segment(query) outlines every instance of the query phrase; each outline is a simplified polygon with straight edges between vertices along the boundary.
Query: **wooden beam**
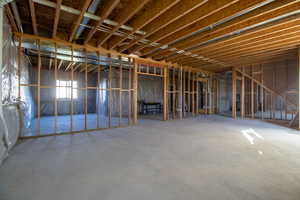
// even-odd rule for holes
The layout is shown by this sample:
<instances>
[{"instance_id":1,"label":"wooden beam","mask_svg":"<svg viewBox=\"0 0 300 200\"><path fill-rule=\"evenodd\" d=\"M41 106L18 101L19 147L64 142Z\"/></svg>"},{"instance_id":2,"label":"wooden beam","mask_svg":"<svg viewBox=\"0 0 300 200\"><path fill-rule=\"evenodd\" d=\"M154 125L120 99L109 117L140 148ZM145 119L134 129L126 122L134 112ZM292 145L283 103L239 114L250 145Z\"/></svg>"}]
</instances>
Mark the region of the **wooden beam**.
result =
<instances>
[{"instance_id":1,"label":"wooden beam","mask_svg":"<svg viewBox=\"0 0 300 200\"><path fill-rule=\"evenodd\" d=\"M61 68L63 61L64 60L60 60L60 62L57 68L59 70Z\"/></svg>"},{"instance_id":2,"label":"wooden beam","mask_svg":"<svg viewBox=\"0 0 300 200\"><path fill-rule=\"evenodd\" d=\"M234 67L232 70L232 117L235 118L236 118L236 71Z\"/></svg>"},{"instance_id":3,"label":"wooden beam","mask_svg":"<svg viewBox=\"0 0 300 200\"><path fill-rule=\"evenodd\" d=\"M182 92L183 92L182 97L183 95L182 102L183 117L187 116L186 115L186 108L185 110L186 102L186 73L185 68L182 67L182 73L183 77L182 75L183 84L182 82L183 87Z\"/></svg>"},{"instance_id":4,"label":"wooden beam","mask_svg":"<svg viewBox=\"0 0 300 200\"><path fill-rule=\"evenodd\" d=\"M63 40L55 38L50 38L38 36L30 34L20 33L14 33L17 37L21 37L24 39L29 39L31 40L36 39L54 44L72 47L75 51L75 49L79 49L80 50L85 49L88 51L95 52L99 52L104 55L106 54L110 54L117 57L118 56L135 59L136 61L144 63L151 63L152 65L164 67L170 65L171 63L170 63L163 61L158 61L148 58L142 58L135 55L129 55L125 54L112 50L108 50L101 47L95 47L88 45L81 45L73 43ZM196 71L207 74L211 74L212 72L190 67L191 66L184 66L185 68L189 68L194 71ZM172 63L172 65L170 66L174 67L178 67L180 66L176 63Z\"/></svg>"},{"instance_id":5,"label":"wooden beam","mask_svg":"<svg viewBox=\"0 0 300 200\"><path fill-rule=\"evenodd\" d=\"M255 28L246 31L241 33L242 34L232 36L228 38L228 37L218 41L204 45L201 46L195 53L199 54L200 55L208 55L209 53L216 52L229 48L233 46L236 46L242 43L264 37L272 36L272 35L299 27L300 23L300 14L297 14L277 21L261 25ZM167 60L178 57L178 55L176 56L173 52L169 52L167 51L165 52L160 52L159 56L154 56L153 59L160 60L164 59Z\"/></svg>"},{"instance_id":6,"label":"wooden beam","mask_svg":"<svg viewBox=\"0 0 300 200\"><path fill-rule=\"evenodd\" d=\"M253 79L249 80L251 81L251 95L250 93L251 97L251 118L254 118L254 83ZM253 65L251 68L251 75L253 78Z\"/></svg>"},{"instance_id":7,"label":"wooden beam","mask_svg":"<svg viewBox=\"0 0 300 200\"><path fill-rule=\"evenodd\" d=\"M13 32L18 31L17 25L15 21L14 16L8 4L7 4L4 6L6 14L12 27L12 30L15 31Z\"/></svg>"},{"instance_id":8,"label":"wooden beam","mask_svg":"<svg viewBox=\"0 0 300 200\"><path fill-rule=\"evenodd\" d=\"M248 48L239 52L238 51L230 53L223 55L218 55L214 58L223 59L231 59L231 60L239 57L248 56L254 53L254 54L258 52L265 52L278 49L278 50L282 48L295 47L300 44L300 38L299 36L295 36L297 37L288 38L278 41L271 41L269 45L265 46L263 44L256 46Z\"/></svg>"},{"instance_id":9,"label":"wooden beam","mask_svg":"<svg viewBox=\"0 0 300 200\"><path fill-rule=\"evenodd\" d=\"M38 35L37 25L36 21L36 17L34 3L32 0L28 0L29 4L31 18L32 22L33 30L34 35Z\"/></svg>"},{"instance_id":10,"label":"wooden beam","mask_svg":"<svg viewBox=\"0 0 300 200\"><path fill-rule=\"evenodd\" d=\"M72 30L71 28L71 33L69 38L69 42L71 42L73 39L81 22L92 0L85 0L83 6L82 4L82 8L79 16L76 21L73 25Z\"/></svg>"},{"instance_id":11,"label":"wooden beam","mask_svg":"<svg viewBox=\"0 0 300 200\"><path fill-rule=\"evenodd\" d=\"M169 10L161 15L155 20L143 28L143 29L147 34L132 41L127 45L118 50L121 52L123 52L128 49L132 47L139 42L159 30L176 20L188 13L194 9L200 6L208 0L181 0L181 1Z\"/></svg>"},{"instance_id":12,"label":"wooden beam","mask_svg":"<svg viewBox=\"0 0 300 200\"><path fill-rule=\"evenodd\" d=\"M104 21L104 20L108 18L108 17L116 6L119 4L120 0L107 0L109 1L105 1L103 6L101 6L97 12L98 13L100 14L100 20L95 23L93 27L89 32L86 38L85 39L84 43L87 44L93 36L97 30L97 27L100 27Z\"/></svg>"},{"instance_id":13,"label":"wooden beam","mask_svg":"<svg viewBox=\"0 0 300 200\"><path fill-rule=\"evenodd\" d=\"M128 25L134 29L127 35L133 35L136 31L137 31L141 29L148 24L154 20L163 13L167 11L170 8L179 2L181 0L166 0L162 1L154 1L150 2L150 4L146 9L146 10L142 12L139 16L131 21L130 21ZM114 48L119 44L124 41L129 37L127 36L127 37L120 38L122 37L116 37L112 38L109 42L109 49L113 49Z\"/></svg>"},{"instance_id":14,"label":"wooden beam","mask_svg":"<svg viewBox=\"0 0 300 200\"><path fill-rule=\"evenodd\" d=\"M244 32L237 36L234 36L228 39L228 38L221 41L219 42L209 44L211 45L204 46L195 53L207 55L212 52L218 52L224 49L228 49L235 46L239 46L242 44L246 44L266 38L271 38L275 37L280 34L285 34L298 29L300 26L300 16L299 14L297 19L296 21L294 17L289 19L281 20L280 19L280 23L276 22L277 23L267 24L250 30L246 32Z\"/></svg>"},{"instance_id":15,"label":"wooden beam","mask_svg":"<svg viewBox=\"0 0 300 200\"><path fill-rule=\"evenodd\" d=\"M211 30L205 31L201 33L182 41L177 43L176 45L173 45L169 48L185 49L194 46L195 44L199 45L207 41L227 35L254 25L256 25L283 15L285 15L298 10L300 6L300 3L295 0L285 0L281 1L275 1L246 14L224 23ZM162 43L165 44L179 38L176 37L171 39L171 37L167 42L166 38ZM190 51L192 53L197 52L202 47L199 46ZM198 25L203 27L203 23ZM184 29L184 31L188 32L188 29ZM180 34L183 35L183 33Z\"/></svg>"},{"instance_id":16,"label":"wooden beam","mask_svg":"<svg viewBox=\"0 0 300 200\"><path fill-rule=\"evenodd\" d=\"M60 12L62 0L57 0L55 14L54 18L53 31L52 37L55 38L56 36L58 24L60 15Z\"/></svg>"},{"instance_id":17,"label":"wooden beam","mask_svg":"<svg viewBox=\"0 0 300 200\"><path fill-rule=\"evenodd\" d=\"M264 85L263 84L263 78L262 81L260 81L250 76L249 74L245 73L242 71L236 68L235 67L235 71L239 72L239 73L248 78L251 80L253 80L257 85L261 87L268 92L272 93L277 96L283 99L285 99L285 97L279 93L271 89ZM297 105L287 99L286 102L291 105L296 107Z\"/></svg>"},{"instance_id":18,"label":"wooden beam","mask_svg":"<svg viewBox=\"0 0 300 200\"><path fill-rule=\"evenodd\" d=\"M294 29L290 29L286 32L283 32L279 33L272 37L268 38L269 37L257 38L250 42L245 42L231 48L226 48L226 50L220 50L213 53L212 51L209 55L205 54L205 56L213 58L217 58L226 56L227 55L232 55L236 53L240 54L242 52L247 52L248 50L255 49L259 49L259 47L267 48L270 45L277 44L283 42L282 44L287 43L288 41L295 40L295 41L300 38L299 36L300 30L300 26Z\"/></svg>"},{"instance_id":19,"label":"wooden beam","mask_svg":"<svg viewBox=\"0 0 300 200\"><path fill-rule=\"evenodd\" d=\"M52 64L52 58L49 58L49 70L51 70Z\"/></svg>"},{"instance_id":20,"label":"wooden beam","mask_svg":"<svg viewBox=\"0 0 300 200\"><path fill-rule=\"evenodd\" d=\"M196 22L204 19L208 19L211 15L237 2L239 0L211 0L209 1L208 1L204 4L188 13L182 17L175 21L170 24L159 31L153 34L150 37L146 38L152 42L157 42L183 29ZM148 55L152 52L153 48L149 48L149 51L143 51L142 54L144 56ZM139 50L143 49L146 45L141 45L144 47L139 48ZM163 46L165 44L160 44L159 47Z\"/></svg>"},{"instance_id":21,"label":"wooden beam","mask_svg":"<svg viewBox=\"0 0 300 200\"><path fill-rule=\"evenodd\" d=\"M241 96L240 94L241 100L241 107L240 105L241 113L241 117L244 118L245 116L245 78L242 74L241 85ZM244 68L243 69L244 71Z\"/></svg>"},{"instance_id":22,"label":"wooden beam","mask_svg":"<svg viewBox=\"0 0 300 200\"><path fill-rule=\"evenodd\" d=\"M41 133L41 102L41 61L42 63L41 59L40 44L40 40L37 40L38 54L38 67L37 84L37 115L37 119L38 123L37 130L37 135L40 135Z\"/></svg>"},{"instance_id":23,"label":"wooden beam","mask_svg":"<svg viewBox=\"0 0 300 200\"><path fill-rule=\"evenodd\" d=\"M65 71L69 70L70 68L74 66L75 62L73 62L71 61L66 68ZM73 70L72 69L72 71L73 71Z\"/></svg>"},{"instance_id":24,"label":"wooden beam","mask_svg":"<svg viewBox=\"0 0 300 200\"><path fill-rule=\"evenodd\" d=\"M183 81L182 76L182 66L180 66L180 68L178 70L178 83L179 89L178 100L179 104L178 108L179 114L179 119L182 119L183 116L182 115L183 108L182 101L183 103L182 96L182 89L183 91L182 84L183 86L182 81Z\"/></svg>"},{"instance_id":25,"label":"wooden beam","mask_svg":"<svg viewBox=\"0 0 300 200\"><path fill-rule=\"evenodd\" d=\"M131 102L133 92L132 91L133 87L132 89L132 67L130 64L129 68L128 77L128 89L130 90L128 94L128 125L131 125L132 123L132 113L133 105L132 100ZM131 58L129 58L129 63L133 63Z\"/></svg>"},{"instance_id":26,"label":"wooden beam","mask_svg":"<svg viewBox=\"0 0 300 200\"><path fill-rule=\"evenodd\" d=\"M219 10L211 15L193 23L183 29L180 30L169 36L159 40L156 41L160 43L159 47L158 48L162 46L167 45L173 42L173 41L181 39L195 32L205 28L213 25L227 18L229 18L254 7L260 4L266 0L254 0L252 1L239 1L234 4L229 5L229 6ZM180 47L181 44L187 42L192 39L193 40L195 39L193 38L198 38L198 35L202 35L208 31L196 35L183 41L178 43L178 44L171 46L180 49L185 49ZM143 51L144 56L146 53L147 55L151 52L153 48L148 48ZM192 43L192 45L198 44L196 43ZM242 17L238 17L236 18L240 18ZM218 26L222 26L222 23L221 25ZM189 44L191 44L190 41ZM228 23L231 21L227 22Z\"/></svg>"},{"instance_id":27,"label":"wooden beam","mask_svg":"<svg viewBox=\"0 0 300 200\"><path fill-rule=\"evenodd\" d=\"M134 66L133 71L132 88L133 86L133 96L132 100L133 104L133 120L132 118L133 124L137 124L138 122L137 118L138 110L137 101L138 101L137 97L138 81L138 76L137 71L138 65L135 59L133 61Z\"/></svg>"},{"instance_id":28,"label":"wooden beam","mask_svg":"<svg viewBox=\"0 0 300 200\"><path fill-rule=\"evenodd\" d=\"M143 8L145 4L149 2L151 0L133 0L135 1L131 1L128 5L127 3L126 7L115 17L114 22L115 20L118 24L119 25L115 26L109 34L105 34L103 33L98 40L97 46L99 47L103 45L117 30L131 18L139 11Z\"/></svg>"},{"instance_id":29,"label":"wooden beam","mask_svg":"<svg viewBox=\"0 0 300 200\"><path fill-rule=\"evenodd\" d=\"M163 86L163 120L168 120L169 117L167 116L169 115L168 110L168 93L167 93L169 85L168 87L168 83L169 81L168 78L169 78L168 74L169 72L168 67L166 67L162 70L164 70L164 74L163 81L164 85Z\"/></svg>"}]
</instances>

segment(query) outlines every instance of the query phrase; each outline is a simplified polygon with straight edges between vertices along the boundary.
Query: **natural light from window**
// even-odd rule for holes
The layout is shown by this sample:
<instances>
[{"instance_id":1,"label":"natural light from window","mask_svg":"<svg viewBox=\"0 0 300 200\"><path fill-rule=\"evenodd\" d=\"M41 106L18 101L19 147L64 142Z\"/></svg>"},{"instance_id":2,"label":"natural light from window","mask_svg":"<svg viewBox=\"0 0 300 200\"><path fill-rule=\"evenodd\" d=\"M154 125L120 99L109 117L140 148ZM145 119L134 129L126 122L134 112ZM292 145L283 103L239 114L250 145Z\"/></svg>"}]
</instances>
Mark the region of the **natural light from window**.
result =
<instances>
[{"instance_id":1,"label":"natural light from window","mask_svg":"<svg viewBox=\"0 0 300 200\"><path fill-rule=\"evenodd\" d=\"M70 81L56 80L56 98L59 99L70 99L72 98L71 89L72 91L71 85L72 87L72 81ZM78 89L77 85L77 81L73 81L73 99L77 99L78 97L78 92L77 94Z\"/></svg>"}]
</instances>

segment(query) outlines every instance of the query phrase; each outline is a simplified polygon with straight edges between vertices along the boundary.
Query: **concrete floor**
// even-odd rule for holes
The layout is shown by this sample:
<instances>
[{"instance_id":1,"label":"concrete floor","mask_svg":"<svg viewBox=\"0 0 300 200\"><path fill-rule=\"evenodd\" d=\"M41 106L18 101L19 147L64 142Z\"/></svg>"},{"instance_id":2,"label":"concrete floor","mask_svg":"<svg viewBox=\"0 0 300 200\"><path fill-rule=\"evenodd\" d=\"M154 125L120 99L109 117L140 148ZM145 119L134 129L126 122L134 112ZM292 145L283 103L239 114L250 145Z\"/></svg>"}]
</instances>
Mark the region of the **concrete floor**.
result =
<instances>
[{"instance_id":1,"label":"concrete floor","mask_svg":"<svg viewBox=\"0 0 300 200\"><path fill-rule=\"evenodd\" d=\"M55 124L55 116L44 116L40 118L40 135L44 135L56 133L64 133L74 131L81 131L85 130L85 114L77 114L72 116L73 126L71 131L71 115L65 115L57 116L56 125ZM22 136L33 136L37 135L38 129L38 119L34 118L31 122L30 127L24 130ZM97 125L98 115L96 114L87 114L86 124L88 129L97 129ZM100 115L99 128L109 128L109 121L108 116ZM119 117L112 117L111 124L112 127L116 127L119 126ZM128 117L122 117L120 126L128 126Z\"/></svg>"},{"instance_id":2,"label":"concrete floor","mask_svg":"<svg viewBox=\"0 0 300 200\"><path fill-rule=\"evenodd\" d=\"M25 141L14 148L10 156L0 168L0 200L6 200L107 200L184 200L215 199L238 200L300 200L300 136L298 131L255 120L235 120L219 116L208 116L191 119L168 121L143 120L138 126L75 135L51 137Z\"/></svg>"}]
</instances>

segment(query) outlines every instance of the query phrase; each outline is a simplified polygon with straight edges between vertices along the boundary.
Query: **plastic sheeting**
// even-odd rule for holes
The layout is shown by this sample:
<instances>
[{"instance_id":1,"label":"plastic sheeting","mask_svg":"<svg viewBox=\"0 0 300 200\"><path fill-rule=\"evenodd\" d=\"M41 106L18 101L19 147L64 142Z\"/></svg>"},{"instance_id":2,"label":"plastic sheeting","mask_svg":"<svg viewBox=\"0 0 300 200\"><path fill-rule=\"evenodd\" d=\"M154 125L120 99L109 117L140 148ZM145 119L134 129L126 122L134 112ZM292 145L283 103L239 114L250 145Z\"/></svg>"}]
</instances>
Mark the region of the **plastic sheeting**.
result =
<instances>
[{"instance_id":1,"label":"plastic sheeting","mask_svg":"<svg viewBox=\"0 0 300 200\"><path fill-rule=\"evenodd\" d=\"M18 102L17 98L18 94L18 78L17 53L18 51L13 39L11 29L6 16L3 16L3 27L0 27L3 29L2 46L3 44L2 59L2 70L0 75L2 80L1 84L1 88L2 97L1 101L4 120L1 120L0 125L0 164L8 153L8 152L15 144L17 140L19 135L20 125L20 120L18 108Z\"/></svg>"}]
</instances>

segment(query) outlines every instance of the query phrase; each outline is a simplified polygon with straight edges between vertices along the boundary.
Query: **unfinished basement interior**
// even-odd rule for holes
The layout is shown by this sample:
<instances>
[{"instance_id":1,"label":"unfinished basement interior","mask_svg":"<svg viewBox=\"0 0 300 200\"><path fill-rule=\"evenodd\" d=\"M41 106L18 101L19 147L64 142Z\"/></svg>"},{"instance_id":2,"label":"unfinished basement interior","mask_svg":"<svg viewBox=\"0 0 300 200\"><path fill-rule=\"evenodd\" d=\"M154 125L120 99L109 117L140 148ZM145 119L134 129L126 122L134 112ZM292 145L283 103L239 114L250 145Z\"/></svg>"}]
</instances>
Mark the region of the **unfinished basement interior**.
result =
<instances>
[{"instance_id":1,"label":"unfinished basement interior","mask_svg":"<svg viewBox=\"0 0 300 200\"><path fill-rule=\"evenodd\" d=\"M182 200L217 199L240 200L300 200L300 61L300 1L296 0L0 0L0 200L97 200L126 200L141 199Z\"/></svg>"}]
</instances>

